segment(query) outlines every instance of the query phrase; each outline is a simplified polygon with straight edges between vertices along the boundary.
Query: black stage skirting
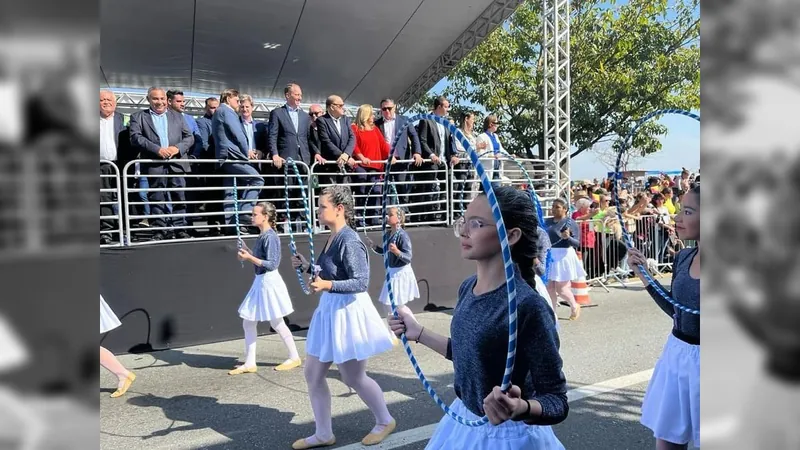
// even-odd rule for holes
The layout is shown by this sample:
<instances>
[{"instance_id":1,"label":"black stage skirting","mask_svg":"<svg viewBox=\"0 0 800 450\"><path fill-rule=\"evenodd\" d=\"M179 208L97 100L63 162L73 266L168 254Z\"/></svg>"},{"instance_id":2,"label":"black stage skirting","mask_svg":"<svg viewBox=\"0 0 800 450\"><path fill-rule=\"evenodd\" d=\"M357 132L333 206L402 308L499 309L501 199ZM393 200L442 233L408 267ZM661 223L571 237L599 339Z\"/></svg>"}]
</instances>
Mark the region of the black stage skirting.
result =
<instances>
[{"instance_id":1,"label":"black stage skirting","mask_svg":"<svg viewBox=\"0 0 800 450\"><path fill-rule=\"evenodd\" d=\"M252 264L242 267L236 256L236 240L152 244L136 247L101 249L100 268L101 283L100 292L124 324L111 332L103 339L103 345L116 353L154 349L179 347L242 338L243 332L237 310L254 278ZM408 305L413 311L420 312L429 303L428 309L454 306L461 281L474 272L474 263L461 259L459 243L449 228L417 229L408 229L413 245L413 267L420 285L421 298ZM293 330L308 327L319 298L317 294L307 295L303 293L291 264L287 238L282 238L283 252L279 270L289 289L295 311L287 318ZM384 279L383 257L370 252L370 293L380 313L384 314L383 306L377 303ZM298 236L297 250L308 258L307 238ZM322 250L328 235L320 235L315 238L315 249ZM380 232L370 235L375 242L381 242ZM261 325L259 332L269 332L269 325ZM251 248L255 237L244 240Z\"/></svg>"}]
</instances>

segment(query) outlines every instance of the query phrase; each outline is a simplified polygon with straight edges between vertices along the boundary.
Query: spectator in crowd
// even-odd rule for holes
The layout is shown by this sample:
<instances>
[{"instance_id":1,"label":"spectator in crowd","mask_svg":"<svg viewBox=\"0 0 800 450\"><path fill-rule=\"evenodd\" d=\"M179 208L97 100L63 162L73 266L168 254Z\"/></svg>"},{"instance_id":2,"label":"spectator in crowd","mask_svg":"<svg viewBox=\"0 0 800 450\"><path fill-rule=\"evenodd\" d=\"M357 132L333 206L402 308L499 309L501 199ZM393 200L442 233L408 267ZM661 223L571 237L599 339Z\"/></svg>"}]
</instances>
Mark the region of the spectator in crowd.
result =
<instances>
[{"instance_id":1,"label":"spectator in crowd","mask_svg":"<svg viewBox=\"0 0 800 450\"><path fill-rule=\"evenodd\" d=\"M654 209L654 213L657 214L654 240L656 248L657 259L659 263L665 263L666 249L669 238L674 233L674 229L669 211L665 205L665 198L663 194L658 193L652 196L652 202Z\"/></svg>"},{"instance_id":2,"label":"spectator in crowd","mask_svg":"<svg viewBox=\"0 0 800 450\"><path fill-rule=\"evenodd\" d=\"M455 164L452 165L453 177L461 181L453 184L453 192L452 199L459 204L454 204L454 216L460 216L462 211L465 211L468 203L473 197L473 184L466 181L473 178L472 165L466 150L459 139L454 139L454 143L456 151L453 157ZM460 114L459 121L459 129L467 140L472 148L479 154L483 153L488 147L488 143L485 141L478 142L474 132L475 112L471 111L465 111ZM462 191L464 194L462 198Z\"/></svg>"},{"instance_id":3,"label":"spectator in crowd","mask_svg":"<svg viewBox=\"0 0 800 450\"><path fill-rule=\"evenodd\" d=\"M286 183L289 187L289 197L295 199L290 202L290 206L294 211L291 218L286 218L283 212L279 214L280 220L304 221L303 204L300 191L296 188L299 184L297 179L290 170L291 176L284 177L283 165L286 159L290 158L295 161L303 163L309 167L312 163L312 155L308 142L311 126L311 121L308 115L301 110L302 92L300 86L294 83L289 83L284 88L285 104L273 110L269 118L268 150L271 156L277 177L273 178L275 187L283 187ZM285 192L281 189L274 189L272 194L265 196L280 205ZM299 172L305 177L307 169L301 165L297 165ZM313 156L319 161L322 156Z\"/></svg>"},{"instance_id":4,"label":"spectator in crowd","mask_svg":"<svg viewBox=\"0 0 800 450\"><path fill-rule=\"evenodd\" d=\"M322 164L313 170L314 174L320 173L320 169L324 169L327 162L325 158L322 157L320 148L321 144L319 137L317 119L324 115L324 111L321 105L317 104L312 104L309 108L308 113L311 125L310 127L308 140L309 144L309 148L315 162ZM328 176L322 176L316 175L317 179L316 183L312 182L312 185L316 186L314 195L319 196L319 184L330 184Z\"/></svg>"},{"instance_id":5,"label":"spectator in crowd","mask_svg":"<svg viewBox=\"0 0 800 450\"><path fill-rule=\"evenodd\" d=\"M671 216L673 216L677 213L677 209L674 202L673 189L670 187L664 186L661 192L664 198L664 205Z\"/></svg>"},{"instance_id":6,"label":"spectator in crowd","mask_svg":"<svg viewBox=\"0 0 800 450\"><path fill-rule=\"evenodd\" d=\"M194 159L199 147L201 147L201 140L199 136L199 129L196 120L189 114L185 113L185 97L183 91L177 90L167 90L167 99L169 108L181 114L183 117L194 138L194 144L188 154L189 159ZM187 214L193 214L197 212L199 206L196 202L202 199L201 193L193 190L188 190L185 195L188 202L187 207ZM192 188L201 187L200 181L198 177L194 175L194 170L198 164L190 163L193 175L186 177L185 181L187 187ZM190 226L194 226L194 216L188 216L187 221ZM190 235L196 235L196 230L192 228L188 231Z\"/></svg>"},{"instance_id":7,"label":"spectator in crowd","mask_svg":"<svg viewBox=\"0 0 800 450\"><path fill-rule=\"evenodd\" d=\"M372 162L378 160L385 160L389 159L390 147L383 135L374 123L373 109L371 105L366 104L360 106L357 111L356 120L352 127L353 132L356 138L356 144L352 156L361 163L356 168L356 179L359 184L358 190L362 197L356 199L356 207L371 207L367 213L367 225L375 225L381 223L380 211L375 207L381 202L382 184L377 183L384 169L384 164ZM365 197L371 189L370 199ZM393 159L392 163L397 159Z\"/></svg>"},{"instance_id":8,"label":"spectator in crowd","mask_svg":"<svg viewBox=\"0 0 800 450\"><path fill-rule=\"evenodd\" d=\"M239 219L239 223L250 223L249 214L252 210L259 196L260 188L264 185L264 181L255 168L248 161L257 159L256 153L250 149L244 129L238 113L240 107L238 90L233 89L225 89L220 96L220 104L212 118L212 133L217 159L232 160L239 161L234 163L223 163L219 165L218 173L236 176L237 190L243 200L238 211L246 213ZM225 177L222 184L226 187L224 208L226 224L235 226L226 228L226 234L236 235L234 211L234 200L233 177ZM247 227L241 226L239 231L247 234Z\"/></svg>"},{"instance_id":9,"label":"spectator in crowd","mask_svg":"<svg viewBox=\"0 0 800 450\"><path fill-rule=\"evenodd\" d=\"M476 138L476 142L486 144L486 148L493 150L494 159L490 173L490 178L497 181L503 177L501 154L506 152L501 143L497 134L499 126L499 120L497 115L491 114L484 118L483 129L484 131Z\"/></svg>"},{"instance_id":10,"label":"spectator in crowd","mask_svg":"<svg viewBox=\"0 0 800 450\"><path fill-rule=\"evenodd\" d=\"M124 124L124 119L121 113L116 112L116 96L110 91L103 89L100 93L99 111L100 115L100 159L114 163L121 170L126 162L126 141L129 140L127 128ZM100 164L101 181L101 189L117 189L116 172L111 164ZM100 244L105 245L112 243L112 232L118 229L118 221L114 219L100 219ZM104 192L100 191L100 216L111 216L118 213L111 203L117 201L115 192Z\"/></svg>"},{"instance_id":11,"label":"spectator in crowd","mask_svg":"<svg viewBox=\"0 0 800 450\"><path fill-rule=\"evenodd\" d=\"M256 154L256 159L262 160L265 156L267 137L267 125L262 121L256 121L252 115L254 108L254 102L251 96L243 93L240 97L240 116L245 132L249 149Z\"/></svg>"},{"instance_id":12,"label":"spectator in crowd","mask_svg":"<svg viewBox=\"0 0 800 450\"><path fill-rule=\"evenodd\" d=\"M421 222L428 222L444 220L445 215L441 213L446 189L442 186L446 181L447 172L443 164L455 154L455 145L449 129L442 124L431 119L420 120L417 126L421 146L422 158L431 160L418 166L419 171L414 174L414 179L421 183L414 186L415 201L428 203L410 209L415 214L421 214ZM446 117L450 107L450 101L442 95L433 99L433 114L440 117Z\"/></svg>"},{"instance_id":13,"label":"spectator in crowd","mask_svg":"<svg viewBox=\"0 0 800 450\"><path fill-rule=\"evenodd\" d=\"M405 117L397 115L395 101L385 97L380 104L382 116L375 121L375 126L379 129L387 143L391 146L398 130L405 128L404 136L398 139L394 155L399 161L413 159L414 167L419 167L422 163L420 140L416 128L412 125L408 125ZM412 163L398 162L392 169L392 179L395 183L396 190L402 204L411 203L408 195L411 190L411 185L406 183L411 181L409 172Z\"/></svg>"},{"instance_id":14,"label":"spectator in crowd","mask_svg":"<svg viewBox=\"0 0 800 450\"><path fill-rule=\"evenodd\" d=\"M601 256L595 252L596 240L595 232L593 228L591 220L598 212L598 204L584 195L580 195L575 202L575 210L570 217L578 223L580 234L580 243L579 250L581 253L583 266L587 274L587 279L593 279L600 275L597 262Z\"/></svg>"},{"instance_id":15,"label":"spectator in crowd","mask_svg":"<svg viewBox=\"0 0 800 450\"><path fill-rule=\"evenodd\" d=\"M323 160L336 161L336 165L331 164L320 168L320 172L330 174L326 181L337 184L345 184L345 166L354 167L356 162L352 157L356 142L349 118L345 115L344 102L339 96L331 95L326 100L326 114L316 120L320 143L320 155Z\"/></svg>"},{"instance_id":16,"label":"spectator in crowd","mask_svg":"<svg viewBox=\"0 0 800 450\"><path fill-rule=\"evenodd\" d=\"M148 192L148 200L155 216L150 223L156 228L153 239L162 240L169 235L164 231L169 227L177 228L174 236L180 239L185 239L190 237L183 227L187 226L185 199L185 174L190 171L187 156L194 143L194 138L182 115L168 108L165 90L153 86L148 90L147 97L151 108L133 113L130 119L130 135L132 147L139 150L140 156L164 162L144 163L142 170L149 176L149 185L154 191ZM170 213L165 205L172 203L172 218L156 217ZM170 191L160 191L168 187Z\"/></svg>"},{"instance_id":17,"label":"spectator in crowd","mask_svg":"<svg viewBox=\"0 0 800 450\"><path fill-rule=\"evenodd\" d=\"M215 213L221 213L217 215L206 216L209 227L209 236L219 236L221 232L220 226L224 225L223 207L222 203L215 203L224 199L224 192L214 189L223 186L223 179L219 177L209 176L217 173L216 163L197 163L192 165L192 172L206 177L198 178L199 184L209 190L199 191L199 198L207 202L198 208L198 212ZM210 97L205 100L205 108L204 115L196 121L199 133L196 137L199 141L195 147L194 158L199 159L216 159L216 154L212 130L212 119L214 114L219 106L219 100L214 97Z\"/></svg>"}]
</instances>

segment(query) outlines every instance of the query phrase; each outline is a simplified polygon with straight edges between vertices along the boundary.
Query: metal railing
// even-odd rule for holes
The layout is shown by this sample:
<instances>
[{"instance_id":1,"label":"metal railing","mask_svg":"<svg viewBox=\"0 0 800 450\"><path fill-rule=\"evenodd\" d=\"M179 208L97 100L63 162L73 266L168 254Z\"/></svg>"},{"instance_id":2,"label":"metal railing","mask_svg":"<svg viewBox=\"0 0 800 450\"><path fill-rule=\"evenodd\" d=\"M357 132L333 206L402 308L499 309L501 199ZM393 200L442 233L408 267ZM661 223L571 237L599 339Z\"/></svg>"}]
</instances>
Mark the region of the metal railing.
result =
<instances>
[{"instance_id":1,"label":"metal railing","mask_svg":"<svg viewBox=\"0 0 800 450\"><path fill-rule=\"evenodd\" d=\"M237 182L240 232L257 232L250 225L249 212L256 201L270 201L275 205L279 215L276 231L285 236L292 226L295 233L305 231L305 215L300 188L291 167L287 179L283 168L277 170L271 160L240 161L209 159L192 159L169 162L190 165L191 171L171 170L167 173L155 173L152 166L165 167L165 160L140 159L127 163L117 174L115 214L102 215L101 219L115 219L118 224L114 232L121 238L111 246L153 245L167 238L169 243L196 240L234 239L236 235L232 189L233 177ZM473 170L468 166L449 167L444 162L434 166L428 158L418 167L412 160L397 160L390 176L399 204L406 212L407 227L451 225L461 209L456 201L462 180L456 177ZM336 167L335 161L309 165L296 162L306 192L315 232L324 232L316 216L317 197L323 188L336 184L346 184L352 189L357 208L357 221L360 230L378 230L382 224L380 207L383 171L371 170L359 162L352 166ZM519 159L533 179L537 192L544 205L556 198L555 167L551 161ZM520 186L529 182L514 162L504 161L501 183ZM474 173L465 180L472 185L467 194L471 199L478 191L478 182ZM288 187L290 208L287 215L285 191ZM256 170L247 173L240 165L247 165ZM386 159L370 163L387 164ZM102 161L116 168L110 161Z\"/></svg>"},{"instance_id":2,"label":"metal railing","mask_svg":"<svg viewBox=\"0 0 800 450\"><path fill-rule=\"evenodd\" d=\"M100 233L101 237L106 234L111 239L111 243L101 243L100 247L111 247L124 245L124 230L122 218L122 193L120 189L120 176L119 169L114 162L107 160L100 160L101 172L100 176L101 180L100 197L100 220L110 222L111 229L105 229L101 226ZM102 167L111 167L113 173L109 174L103 172ZM103 214L103 210L108 210L110 206L112 214ZM110 183L107 183L103 180L114 180ZM108 184L114 187L102 187ZM108 201L103 199L111 197Z\"/></svg>"}]
</instances>

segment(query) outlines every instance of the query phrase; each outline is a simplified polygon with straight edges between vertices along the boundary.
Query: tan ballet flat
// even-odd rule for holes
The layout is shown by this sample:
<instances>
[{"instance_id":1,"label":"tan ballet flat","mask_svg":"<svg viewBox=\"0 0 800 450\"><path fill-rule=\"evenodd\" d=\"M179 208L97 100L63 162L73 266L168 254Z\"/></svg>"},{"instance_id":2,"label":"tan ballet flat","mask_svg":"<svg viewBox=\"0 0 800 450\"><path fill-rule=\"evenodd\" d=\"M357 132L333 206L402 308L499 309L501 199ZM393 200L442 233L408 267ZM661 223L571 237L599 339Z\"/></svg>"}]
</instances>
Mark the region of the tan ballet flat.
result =
<instances>
[{"instance_id":1,"label":"tan ballet flat","mask_svg":"<svg viewBox=\"0 0 800 450\"><path fill-rule=\"evenodd\" d=\"M275 371L285 371L293 369L297 367L301 366L301 361L302 360L299 359L295 360L289 360L279 365L274 368Z\"/></svg>"},{"instance_id":2,"label":"tan ballet flat","mask_svg":"<svg viewBox=\"0 0 800 450\"><path fill-rule=\"evenodd\" d=\"M315 444L309 444L305 438L300 439L296 441L292 444L292 449L297 450L302 450L323 447L335 445L336 441L335 436L328 441Z\"/></svg>"},{"instance_id":3,"label":"tan ballet flat","mask_svg":"<svg viewBox=\"0 0 800 450\"><path fill-rule=\"evenodd\" d=\"M361 443L366 446L376 445L380 443L390 434L395 430L396 426L396 422L393 418L390 423L386 425L382 431L378 433L370 433L362 439Z\"/></svg>"},{"instance_id":4,"label":"tan ballet flat","mask_svg":"<svg viewBox=\"0 0 800 450\"><path fill-rule=\"evenodd\" d=\"M136 376L133 372L129 372L124 382L122 387L118 389L109 396L112 398L116 398L120 397L126 393L136 378Z\"/></svg>"},{"instance_id":5,"label":"tan ballet flat","mask_svg":"<svg viewBox=\"0 0 800 450\"><path fill-rule=\"evenodd\" d=\"M257 367L252 367L248 368L244 366L240 366L240 367L234 369L228 372L229 375L238 375L246 373L256 373L257 371Z\"/></svg>"}]
</instances>

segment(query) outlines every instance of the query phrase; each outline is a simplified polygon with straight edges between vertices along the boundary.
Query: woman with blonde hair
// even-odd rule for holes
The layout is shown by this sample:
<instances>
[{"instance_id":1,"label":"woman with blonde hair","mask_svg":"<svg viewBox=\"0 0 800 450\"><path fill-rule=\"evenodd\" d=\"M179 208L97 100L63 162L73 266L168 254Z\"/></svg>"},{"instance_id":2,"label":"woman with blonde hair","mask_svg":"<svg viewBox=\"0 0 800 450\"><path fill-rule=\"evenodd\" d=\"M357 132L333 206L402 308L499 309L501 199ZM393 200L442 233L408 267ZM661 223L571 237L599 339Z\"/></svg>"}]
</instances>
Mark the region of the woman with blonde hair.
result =
<instances>
[{"instance_id":1,"label":"woman with blonde hair","mask_svg":"<svg viewBox=\"0 0 800 450\"><path fill-rule=\"evenodd\" d=\"M357 202L357 206L361 207L366 205L370 206L371 211L366 215L368 224L375 225L380 224L380 218L376 209L380 201L382 190L381 184L377 183L384 168L384 164L372 162L378 160L385 160L389 158L390 148L379 128L374 125L374 114L373 107L367 103L358 108L355 121L352 127L356 140L353 156L360 163L355 169L360 197ZM369 192L372 187L371 198L366 198L367 193Z\"/></svg>"},{"instance_id":2,"label":"woman with blonde hair","mask_svg":"<svg viewBox=\"0 0 800 450\"><path fill-rule=\"evenodd\" d=\"M501 143L497 134L498 128L500 123L497 115L491 114L485 117L483 126L484 132L477 137L476 141L478 145L485 145L487 149L492 149L495 160L491 169L489 170L491 179L496 180L501 179L503 174L502 163L500 160L501 154L506 152Z\"/></svg>"}]
</instances>

